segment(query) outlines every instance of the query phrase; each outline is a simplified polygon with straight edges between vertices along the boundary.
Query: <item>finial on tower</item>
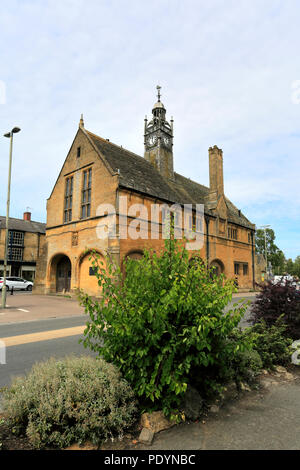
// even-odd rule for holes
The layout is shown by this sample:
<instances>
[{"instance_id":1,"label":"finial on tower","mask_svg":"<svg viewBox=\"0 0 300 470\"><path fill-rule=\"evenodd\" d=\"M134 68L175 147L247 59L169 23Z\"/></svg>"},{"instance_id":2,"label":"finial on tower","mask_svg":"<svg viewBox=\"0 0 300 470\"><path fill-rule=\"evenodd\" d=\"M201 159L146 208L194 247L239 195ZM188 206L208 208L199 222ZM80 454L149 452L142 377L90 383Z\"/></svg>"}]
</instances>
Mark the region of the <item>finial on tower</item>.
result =
<instances>
[{"instance_id":1,"label":"finial on tower","mask_svg":"<svg viewBox=\"0 0 300 470\"><path fill-rule=\"evenodd\" d=\"M79 121L79 126L80 128L84 128L84 125L83 114L81 114L80 123Z\"/></svg>"},{"instance_id":2,"label":"finial on tower","mask_svg":"<svg viewBox=\"0 0 300 470\"><path fill-rule=\"evenodd\" d=\"M157 85L156 87L158 91L158 96L157 94L158 98L158 102L160 102L160 98L161 96L160 92L161 86Z\"/></svg>"}]
</instances>

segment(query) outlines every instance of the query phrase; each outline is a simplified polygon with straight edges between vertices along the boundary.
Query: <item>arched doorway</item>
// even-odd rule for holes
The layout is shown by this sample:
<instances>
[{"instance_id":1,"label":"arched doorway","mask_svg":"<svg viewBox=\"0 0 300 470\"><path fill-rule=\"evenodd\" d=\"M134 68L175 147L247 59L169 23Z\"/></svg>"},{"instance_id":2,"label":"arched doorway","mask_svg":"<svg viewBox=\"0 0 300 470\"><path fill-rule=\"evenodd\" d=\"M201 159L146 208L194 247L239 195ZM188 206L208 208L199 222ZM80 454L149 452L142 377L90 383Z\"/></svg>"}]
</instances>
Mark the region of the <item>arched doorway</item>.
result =
<instances>
[{"instance_id":1,"label":"arched doorway","mask_svg":"<svg viewBox=\"0 0 300 470\"><path fill-rule=\"evenodd\" d=\"M189 264L191 267L195 266L195 267L199 266L204 267L206 266L205 263L202 258L198 255L193 255L189 260Z\"/></svg>"},{"instance_id":2,"label":"arched doorway","mask_svg":"<svg viewBox=\"0 0 300 470\"><path fill-rule=\"evenodd\" d=\"M80 259L79 264L79 288L89 295L98 296L101 292L101 288L98 283L98 278L96 277L92 262L94 261L91 258L92 252L88 252L83 255ZM103 256L97 252L99 268L106 269L105 260Z\"/></svg>"},{"instance_id":3,"label":"arched doorway","mask_svg":"<svg viewBox=\"0 0 300 470\"><path fill-rule=\"evenodd\" d=\"M143 253L140 251L133 251L129 253L128 253L125 258L125 259L128 258L132 259L139 260L143 258Z\"/></svg>"},{"instance_id":4,"label":"arched doorway","mask_svg":"<svg viewBox=\"0 0 300 470\"><path fill-rule=\"evenodd\" d=\"M71 264L70 259L66 256L64 255L63 254L57 262L56 269L56 292L68 292L70 291L71 281Z\"/></svg>"},{"instance_id":5,"label":"arched doorway","mask_svg":"<svg viewBox=\"0 0 300 470\"><path fill-rule=\"evenodd\" d=\"M211 262L210 266L212 269L212 273L218 276L224 273L225 270L224 265L221 260L216 259Z\"/></svg>"}]
</instances>

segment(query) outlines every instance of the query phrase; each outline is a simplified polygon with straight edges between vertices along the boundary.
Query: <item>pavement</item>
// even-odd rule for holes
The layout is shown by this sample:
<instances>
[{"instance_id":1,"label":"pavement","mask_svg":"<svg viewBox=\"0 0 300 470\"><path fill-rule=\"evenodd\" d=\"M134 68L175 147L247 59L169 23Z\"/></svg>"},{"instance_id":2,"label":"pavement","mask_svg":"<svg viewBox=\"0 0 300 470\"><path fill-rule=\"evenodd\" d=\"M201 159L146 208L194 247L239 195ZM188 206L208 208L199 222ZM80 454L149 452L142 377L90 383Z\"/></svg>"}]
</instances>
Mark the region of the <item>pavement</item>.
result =
<instances>
[{"instance_id":1,"label":"pavement","mask_svg":"<svg viewBox=\"0 0 300 470\"><path fill-rule=\"evenodd\" d=\"M103 450L139 450L156 451L165 450L170 451L211 450L300 450L300 370L295 373L295 379L290 381L274 378L267 388L262 387L259 391L244 392L242 397L227 403L218 413L211 413L198 422L181 424L156 434L152 445L136 444L132 439L119 443L107 443L103 446Z\"/></svg>"},{"instance_id":2,"label":"pavement","mask_svg":"<svg viewBox=\"0 0 300 470\"><path fill-rule=\"evenodd\" d=\"M15 323L39 320L53 318L60 318L72 316L84 315L84 308L79 305L78 301L68 297L60 296L50 296L36 295L29 293L20 292L7 296L7 309L0 309L0 324Z\"/></svg>"}]
</instances>

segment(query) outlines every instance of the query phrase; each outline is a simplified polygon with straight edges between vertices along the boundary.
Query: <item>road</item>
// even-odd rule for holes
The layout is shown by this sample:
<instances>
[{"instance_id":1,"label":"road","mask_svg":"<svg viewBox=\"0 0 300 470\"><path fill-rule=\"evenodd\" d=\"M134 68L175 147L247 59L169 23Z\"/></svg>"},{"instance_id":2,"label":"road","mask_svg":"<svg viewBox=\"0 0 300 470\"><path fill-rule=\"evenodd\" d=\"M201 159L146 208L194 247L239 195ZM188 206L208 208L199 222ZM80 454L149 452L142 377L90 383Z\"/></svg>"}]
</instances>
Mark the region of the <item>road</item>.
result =
<instances>
[{"instance_id":1,"label":"road","mask_svg":"<svg viewBox=\"0 0 300 470\"><path fill-rule=\"evenodd\" d=\"M83 345L78 343L83 334L74 334L74 328L82 327L83 330L86 319L85 315L78 317L68 317L60 319L53 319L6 325L2 325L0 329L1 335L1 339L5 341L11 338L15 340L19 337L19 344L6 347L6 364L0 365L0 388L9 385L13 376L22 375L29 371L34 363L53 357L59 358L73 354L79 355L92 354L89 350L85 349ZM44 339L41 341L36 341L34 335L41 332L45 333L52 339ZM31 335L34 342L24 343L27 334ZM63 331L64 337L56 338L50 336L57 336L57 331Z\"/></svg>"},{"instance_id":2,"label":"road","mask_svg":"<svg viewBox=\"0 0 300 470\"><path fill-rule=\"evenodd\" d=\"M43 296L36 296L25 292L7 298L7 304L11 307L4 311L0 309L0 338L6 345L6 364L0 364L0 388L9 385L13 376L25 374L32 366L36 362L52 357L60 358L72 354L78 355L87 354L93 354L89 349L85 349L83 345L78 342L82 335L87 317L76 301L62 298ZM228 307L242 299L249 297L243 296L235 297L233 301Z\"/></svg>"}]
</instances>

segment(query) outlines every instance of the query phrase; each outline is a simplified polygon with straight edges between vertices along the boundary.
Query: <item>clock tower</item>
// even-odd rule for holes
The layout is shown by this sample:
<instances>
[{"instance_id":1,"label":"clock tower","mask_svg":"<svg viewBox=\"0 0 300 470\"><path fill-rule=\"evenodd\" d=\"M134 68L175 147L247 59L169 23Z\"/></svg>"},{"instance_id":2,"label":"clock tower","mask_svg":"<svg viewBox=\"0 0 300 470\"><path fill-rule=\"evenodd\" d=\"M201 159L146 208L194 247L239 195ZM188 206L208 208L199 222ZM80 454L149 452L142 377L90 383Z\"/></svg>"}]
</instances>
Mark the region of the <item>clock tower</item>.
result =
<instances>
[{"instance_id":1,"label":"clock tower","mask_svg":"<svg viewBox=\"0 0 300 470\"><path fill-rule=\"evenodd\" d=\"M163 104L160 100L160 91L161 87L157 85L158 95L158 100L154 106L152 112L152 120L148 122L147 117L145 118L144 137L144 144L145 148L144 155L145 159L155 166L160 173L165 177L169 179L174 179L173 160L173 119L171 118L170 124L166 120L166 110Z\"/></svg>"}]
</instances>

